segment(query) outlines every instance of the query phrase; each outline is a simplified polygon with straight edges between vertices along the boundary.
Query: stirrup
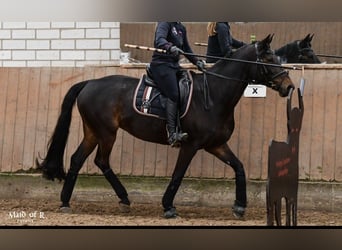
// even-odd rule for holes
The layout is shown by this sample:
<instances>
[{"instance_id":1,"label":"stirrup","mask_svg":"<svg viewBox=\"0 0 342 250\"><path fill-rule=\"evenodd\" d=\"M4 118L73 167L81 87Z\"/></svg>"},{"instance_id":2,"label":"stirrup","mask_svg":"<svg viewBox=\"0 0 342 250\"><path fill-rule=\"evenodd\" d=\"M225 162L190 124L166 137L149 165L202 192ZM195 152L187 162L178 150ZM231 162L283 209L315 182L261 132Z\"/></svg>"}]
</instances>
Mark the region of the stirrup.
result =
<instances>
[{"instance_id":1,"label":"stirrup","mask_svg":"<svg viewBox=\"0 0 342 250\"><path fill-rule=\"evenodd\" d=\"M177 133L172 133L168 138L168 142L171 146L172 147L180 147L181 142L178 139Z\"/></svg>"},{"instance_id":2,"label":"stirrup","mask_svg":"<svg viewBox=\"0 0 342 250\"><path fill-rule=\"evenodd\" d=\"M188 138L188 133L179 132L178 134L177 132L177 140L182 141L186 141Z\"/></svg>"},{"instance_id":3,"label":"stirrup","mask_svg":"<svg viewBox=\"0 0 342 250\"><path fill-rule=\"evenodd\" d=\"M177 132L173 133L173 134L169 136L168 141L172 148L173 147L180 147L182 141L184 141L188 138L188 134L186 133L175 133Z\"/></svg>"}]
</instances>

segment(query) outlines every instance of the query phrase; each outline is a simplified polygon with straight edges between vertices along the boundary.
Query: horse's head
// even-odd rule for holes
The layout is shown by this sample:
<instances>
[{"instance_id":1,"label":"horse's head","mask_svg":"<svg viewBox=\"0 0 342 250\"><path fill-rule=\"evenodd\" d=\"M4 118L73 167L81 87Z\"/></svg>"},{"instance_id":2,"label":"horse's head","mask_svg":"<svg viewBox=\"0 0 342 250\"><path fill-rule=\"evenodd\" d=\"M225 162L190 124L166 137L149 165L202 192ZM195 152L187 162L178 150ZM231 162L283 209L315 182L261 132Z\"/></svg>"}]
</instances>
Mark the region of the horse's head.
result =
<instances>
[{"instance_id":1,"label":"horse's head","mask_svg":"<svg viewBox=\"0 0 342 250\"><path fill-rule=\"evenodd\" d=\"M280 57L281 63L320 63L322 63L321 62L313 50L311 46L311 42L314 35L308 34L304 39L300 40L296 40L287 44L280 48L275 51L275 54Z\"/></svg>"},{"instance_id":2,"label":"horse's head","mask_svg":"<svg viewBox=\"0 0 342 250\"><path fill-rule=\"evenodd\" d=\"M284 97L288 95L291 88L294 88L294 85L288 74L288 71L286 71L282 68L278 58L271 49L270 44L273 38L273 35L268 35L264 40L259 41L254 44L256 53L257 62L261 63L253 66L256 70L255 76L254 80L258 83L265 85L279 92L280 96ZM273 64L273 66L267 64ZM280 65L278 66L274 65Z\"/></svg>"},{"instance_id":3,"label":"horse's head","mask_svg":"<svg viewBox=\"0 0 342 250\"><path fill-rule=\"evenodd\" d=\"M321 63L321 62L313 50L311 46L311 42L314 35L315 34L308 34L304 39L296 41L297 45L298 55L298 59L300 63Z\"/></svg>"}]
</instances>

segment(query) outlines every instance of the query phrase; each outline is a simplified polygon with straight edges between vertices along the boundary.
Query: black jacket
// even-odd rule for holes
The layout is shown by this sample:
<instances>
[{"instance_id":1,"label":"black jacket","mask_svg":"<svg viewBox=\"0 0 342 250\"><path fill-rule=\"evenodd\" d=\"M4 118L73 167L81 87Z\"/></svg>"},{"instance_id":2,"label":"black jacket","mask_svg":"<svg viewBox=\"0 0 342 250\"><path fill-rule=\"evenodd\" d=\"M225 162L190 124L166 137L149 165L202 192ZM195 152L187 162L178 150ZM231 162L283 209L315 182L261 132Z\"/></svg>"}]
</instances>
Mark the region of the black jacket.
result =
<instances>
[{"instance_id":1,"label":"black jacket","mask_svg":"<svg viewBox=\"0 0 342 250\"><path fill-rule=\"evenodd\" d=\"M237 40L232 37L230 30L230 26L228 22L217 22L216 27L216 34L213 36L209 36L208 39L207 55L212 56L222 57L232 52L232 48L239 48L246 44L245 43ZM214 62L218 60L212 59L207 59L207 62Z\"/></svg>"},{"instance_id":2,"label":"black jacket","mask_svg":"<svg viewBox=\"0 0 342 250\"><path fill-rule=\"evenodd\" d=\"M167 50L172 46L176 46L185 52L189 53L193 53L188 41L187 36L186 29L184 25L179 22L159 22L155 32L154 47L162 49ZM152 57L152 63L165 63L178 64L179 59L179 55L175 56L171 54L160 53L155 51ZM185 56L189 61L195 64L199 60L194 56Z\"/></svg>"}]
</instances>

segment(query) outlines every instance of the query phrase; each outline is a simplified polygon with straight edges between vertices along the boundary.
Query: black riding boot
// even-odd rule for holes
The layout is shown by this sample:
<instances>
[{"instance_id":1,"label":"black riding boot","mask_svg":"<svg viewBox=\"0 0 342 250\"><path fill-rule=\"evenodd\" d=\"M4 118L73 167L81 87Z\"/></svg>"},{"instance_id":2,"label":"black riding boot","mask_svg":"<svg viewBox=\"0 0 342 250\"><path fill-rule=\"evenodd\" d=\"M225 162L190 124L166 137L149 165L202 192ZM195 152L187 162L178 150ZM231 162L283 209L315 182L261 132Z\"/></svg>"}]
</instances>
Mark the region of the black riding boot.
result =
<instances>
[{"instance_id":1,"label":"black riding boot","mask_svg":"<svg viewBox=\"0 0 342 250\"><path fill-rule=\"evenodd\" d=\"M167 126L166 126L168 134L168 143L173 147L179 147L181 142L187 139L188 135L187 133L183 133L180 131L178 132L176 127L177 121L178 110L177 103L172 101L171 99L167 99L166 110Z\"/></svg>"}]
</instances>

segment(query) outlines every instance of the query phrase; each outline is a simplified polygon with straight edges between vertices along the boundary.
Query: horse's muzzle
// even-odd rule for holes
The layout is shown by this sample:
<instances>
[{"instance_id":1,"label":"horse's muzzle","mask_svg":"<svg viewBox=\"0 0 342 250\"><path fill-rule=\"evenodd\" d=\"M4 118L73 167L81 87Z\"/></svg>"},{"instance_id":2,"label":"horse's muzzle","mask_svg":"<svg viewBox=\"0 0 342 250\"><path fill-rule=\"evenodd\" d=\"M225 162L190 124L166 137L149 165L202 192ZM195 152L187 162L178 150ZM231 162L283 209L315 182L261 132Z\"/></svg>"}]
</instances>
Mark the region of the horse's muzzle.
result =
<instances>
[{"instance_id":1,"label":"horse's muzzle","mask_svg":"<svg viewBox=\"0 0 342 250\"><path fill-rule=\"evenodd\" d=\"M280 96L283 97L287 97L289 94L291 90L291 89L295 89L294 85L292 84L287 86L286 85L283 89L283 87L278 90L280 91L278 91Z\"/></svg>"},{"instance_id":2,"label":"horse's muzzle","mask_svg":"<svg viewBox=\"0 0 342 250\"><path fill-rule=\"evenodd\" d=\"M281 83L278 90L280 96L283 97L287 97L290 92L291 89L295 89L295 86L292 81L290 77L288 75L283 78Z\"/></svg>"}]
</instances>

